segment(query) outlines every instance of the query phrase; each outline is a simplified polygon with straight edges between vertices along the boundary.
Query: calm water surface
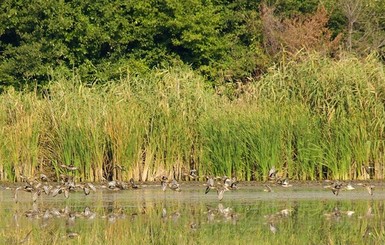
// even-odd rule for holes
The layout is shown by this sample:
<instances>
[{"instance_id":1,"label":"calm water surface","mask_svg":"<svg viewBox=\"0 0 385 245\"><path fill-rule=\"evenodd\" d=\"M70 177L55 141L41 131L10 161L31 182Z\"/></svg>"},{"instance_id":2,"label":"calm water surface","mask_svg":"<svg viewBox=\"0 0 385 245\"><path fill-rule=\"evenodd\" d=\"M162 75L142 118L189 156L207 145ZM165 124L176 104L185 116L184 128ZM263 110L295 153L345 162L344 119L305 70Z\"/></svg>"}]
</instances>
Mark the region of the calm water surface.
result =
<instances>
[{"instance_id":1,"label":"calm water surface","mask_svg":"<svg viewBox=\"0 0 385 245\"><path fill-rule=\"evenodd\" d=\"M0 244L182 244L278 244L282 243L297 244L385 244L385 215L384 208L385 194L384 183L376 182L373 196L369 195L364 187L353 184L356 189L351 191L342 190L338 196L333 195L330 189L325 189L321 183L293 183L293 187L285 188L271 184L273 192L265 192L264 184L251 182L240 183L238 190L226 192L221 202L213 189L206 196L204 183L181 183L182 192L175 192L169 189L163 192L158 184L143 184L140 189L133 190L113 191L98 186L97 191L86 196L80 191L70 193L68 200L62 195L53 197L42 194L34 204L31 193L19 192L18 204L14 200L14 186L0 185Z\"/></svg>"}]
</instances>

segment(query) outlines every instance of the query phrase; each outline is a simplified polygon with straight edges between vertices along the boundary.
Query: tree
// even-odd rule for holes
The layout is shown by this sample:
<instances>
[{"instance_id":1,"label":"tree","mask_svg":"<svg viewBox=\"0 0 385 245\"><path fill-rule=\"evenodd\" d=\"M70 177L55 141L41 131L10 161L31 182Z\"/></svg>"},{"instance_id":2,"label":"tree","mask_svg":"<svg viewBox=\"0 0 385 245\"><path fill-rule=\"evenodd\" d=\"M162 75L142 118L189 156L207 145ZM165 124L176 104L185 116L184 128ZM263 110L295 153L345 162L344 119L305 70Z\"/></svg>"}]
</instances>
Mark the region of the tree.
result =
<instances>
[{"instance_id":1,"label":"tree","mask_svg":"<svg viewBox=\"0 0 385 245\"><path fill-rule=\"evenodd\" d=\"M383 1L370 0L366 1L360 0L340 0L339 5L346 20L347 37L346 44L348 50L363 55L365 55L373 51L379 53L385 59L385 19L384 15L385 7L385 2Z\"/></svg>"},{"instance_id":2,"label":"tree","mask_svg":"<svg viewBox=\"0 0 385 245\"><path fill-rule=\"evenodd\" d=\"M229 7L225 6L225 2L205 0L190 0L182 2L173 0L146 0L138 2L121 0L81 0L67 1L41 0L35 1L5 0L0 7L0 82L4 85L13 85L25 83L47 81L51 73L57 72L63 75L70 75L75 71L86 81L105 81L119 77L121 71L126 69L137 70L146 67L150 68L181 61L191 65L195 69L214 79L224 73L236 78L252 72L255 67L253 54L255 42L247 40L247 30L240 31L246 22L245 16L239 21L233 18L233 15L241 16L236 9L242 2L233 4ZM237 68L233 69L240 55L244 55L242 64Z\"/></svg>"},{"instance_id":3,"label":"tree","mask_svg":"<svg viewBox=\"0 0 385 245\"><path fill-rule=\"evenodd\" d=\"M326 24L328 24L329 16L326 10L323 6L319 6L314 14L304 14L289 18L282 18L280 19L274 16L274 8L263 5L261 7L261 15L265 41L265 47L270 54L276 55L284 50L291 53L295 53L302 49L309 51L316 51L326 54L330 54L334 52L338 46L341 37L340 35L334 38L332 37L332 33Z\"/></svg>"}]
</instances>

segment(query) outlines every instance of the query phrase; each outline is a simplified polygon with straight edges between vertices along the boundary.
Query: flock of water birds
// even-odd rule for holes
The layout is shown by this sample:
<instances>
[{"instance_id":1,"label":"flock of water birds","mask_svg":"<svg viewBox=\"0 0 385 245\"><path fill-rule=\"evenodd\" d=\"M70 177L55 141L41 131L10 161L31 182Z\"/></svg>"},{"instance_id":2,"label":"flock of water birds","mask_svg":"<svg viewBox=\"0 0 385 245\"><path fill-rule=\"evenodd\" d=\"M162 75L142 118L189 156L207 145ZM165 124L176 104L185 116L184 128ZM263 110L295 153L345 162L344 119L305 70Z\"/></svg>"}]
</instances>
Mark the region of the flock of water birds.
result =
<instances>
[{"instance_id":1,"label":"flock of water birds","mask_svg":"<svg viewBox=\"0 0 385 245\"><path fill-rule=\"evenodd\" d=\"M19 191L23 191L32 193L32 199L34 203L42 193L54 197L63 194L65 198L69 197L70 192L74 192L81 189L85 195L89 195L92 191L96 193L97 189L94 184L89 182L85 183L76 183L75 180L74 175L64 174L60 174L58 183L54 186L47 176L41 172L39 175L32 178L21 176L21 178L25 184L22 186L16 187L14 191L14 198L15 202L18 202ZM238 180L234 177L230 178L226 176L221 177L205 176L207 180L205 187L205 194L209 193L210 190L216 190L219 202L222 200L226 191L238 190ZM264 192L274 192L269 182L286 188L293 187L288 178L282 178L276 174L279 172L273 166L269 171L268 175L269 183L264 184ZM101 185L100 188L107 189L115 191L141 188L135 183L133 178L131 178L128 183L123 181L113 180ZM330 189L334 195L338 196L341 190L353 190L355 189L350 182L348 184L338 181L333 181L323 187ZM180 184L175 179L169 180L167 176L164 175L160 177L161 188L164 192L168 189L178 192L182 191ZM359 183L356 185L363 186L371 196L373 192L375 186L369 183ZM196 174L196 170L191 170L189 175L190 179L196 180L200 177ZM63 168L70 171L77 171L77 168L73 166L62 165Z\"/></svg>"},{"instance_id":2,"label":"flock of water birds","mask_svg":"<svg viewBox=\"0 0 385 245\"><path fill-rule=\"evenodd\" d=\"M71 192L75 192L82 191L85 195L102 190L119 191L123 190L144 188L144 186L137 185L132 178L127 182L115 180L107 181L96 186L92 183L88 182L84 183L77 183L73 173L78 169L73 166L62 165L63 170L68 174L61 174L57 182L50 181L46 174L41 173L34 177L29 178L22 175L23 185L8 189L14 190L14 202L19 202L19 191L30 192L32 197L33 207L24 213L27 218L37 218L45 220L54 217L66 217L66 225L70 226L74 223L76 218L94 219L96 215L90 208L86 207L83 212L71 212L67 207L61 210L53 208L44 210L40 210L37 206L36 202L42 194L53 197L61 195L68 199ZM212 190L216 191L218 200L222 200L226 191L232 191L237 190L239 183L235 177L230 178L226 176L222 177L204 176L206 179L204 193L207 194ZM294 186L289 183L289 179L278 176L278 171L273 166L268 173L268 182L264 182L264 192L274 192L272 186L280 186L287 188ZM238 216L229 208L225 208L220 201L218 208L208 209L207 216L209 221L219 214L226 219L236 222ZM334 195L338 196L341 190L354 190L353 184L337 181L328 181L324 187L331 190ZM182 192L181 186L176 179L170 179L164 175L159 178L162 192L168 189L177 192ZM271 215L266 216L271 232L276 233L277 229L272 221L278 217L286 217L290 215L291 209L285 209ZM164 221L170 219L176 221L179 217L181 213L175 212L170 215L167 214L167 210L163 208L161 217ZM121 211L116 213L111 213L101 216L110 222L114 221L125 216ZM368 183L356 184L365 188L369 194L373 196L374 185ZM201 177L197 176L197 171L193 169L187 174L190 180L197 180ZM336 217L343 213L336 208L332 213L324 215L327 216ZM71 238L79 235L79 234L71 231L66 235ZM191 223L191 229L196 229L197 224ZM353 214L348 211L347 216ZM139 215L136 213L131 216Z\"/></svg>"}]
</instances>

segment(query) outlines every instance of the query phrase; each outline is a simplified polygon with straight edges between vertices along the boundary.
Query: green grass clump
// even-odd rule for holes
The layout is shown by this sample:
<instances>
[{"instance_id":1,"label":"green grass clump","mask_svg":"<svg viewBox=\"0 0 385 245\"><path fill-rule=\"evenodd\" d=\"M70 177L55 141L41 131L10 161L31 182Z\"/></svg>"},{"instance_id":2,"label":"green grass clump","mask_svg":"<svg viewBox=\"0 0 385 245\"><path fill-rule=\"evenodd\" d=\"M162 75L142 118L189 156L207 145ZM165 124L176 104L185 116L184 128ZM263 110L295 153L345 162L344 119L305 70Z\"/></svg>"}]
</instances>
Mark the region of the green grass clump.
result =
<instances>
[{"instance_id":1,"label":"green grass clump","mask_svg":"<svg viewBox=\"0 0 385 245\"><path fill-rule=\"evenodd\" d=\"M306 152L313 149L317 157L307 163L314 166L319 165L326 167L327 173L323 176L338 179L359 178L363 176L363 166L368 164L376 168L375 177L381 179L383 175L382 164L384 156L382 147L385 117L383 104L384 98L384 83L385 76L383 65L373 57L368 57L365 61L349 57L337 61L316 56L309 57L306 61L298 63L291 63L278 67L265 77L261 82L256 84L256 89L260 92L262 99L277 105L298 104L306 108L311 116L306 123L313 129L305 138L296 138L300 140L315 140L304 149L297 148L295 153ZM305 161L300 161L295 164L303 165ZM299 118L299 115L291 115L295 118Z\"/></svg>"}]
</instances>

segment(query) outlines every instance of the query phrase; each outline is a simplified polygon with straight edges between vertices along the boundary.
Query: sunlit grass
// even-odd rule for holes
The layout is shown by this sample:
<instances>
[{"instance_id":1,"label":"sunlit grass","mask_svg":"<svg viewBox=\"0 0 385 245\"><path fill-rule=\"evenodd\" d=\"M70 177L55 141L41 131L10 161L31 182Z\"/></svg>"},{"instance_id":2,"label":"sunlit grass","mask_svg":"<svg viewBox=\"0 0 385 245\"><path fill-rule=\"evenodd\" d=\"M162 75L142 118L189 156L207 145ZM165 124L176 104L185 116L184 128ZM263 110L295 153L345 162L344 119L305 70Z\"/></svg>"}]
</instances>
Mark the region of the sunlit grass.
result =
<instances>
[{"instance_id":1,"label":"sunlit grass","mask_svg":"<svg viewBox=\"0 0 385 245\"><path fill-rule=\"evenodd\" d=\"M367 178L364 166L374 166L374 178L383 178L385 113L383 102L385 98L385 73L382 65L372 55L365 60L348 57L334 60L310 54L308 59L301 62L283 63L274 67L258 81L252 81L232 100L218 94L205 84L204 78L185 67L154 70L149 76L129 76L103 85L82 83L75 77L71 80L56 77L47 87L49 95L45 98L37 90L17 92L11 89L0 95L0 179L6 181L20 181L20 175L32 176L40 172L48 173L54 179L65 171L60 165L74 165L79 169L75 174L78 179L95 181L117 179L156 180L163 174L180 180L192 169L196 169L202 180L204 175L233 175L244 180L265 180L269 169L275 165L281 176L299 180L330 179L358 179Z\"/></svg>"}]
</instances>

